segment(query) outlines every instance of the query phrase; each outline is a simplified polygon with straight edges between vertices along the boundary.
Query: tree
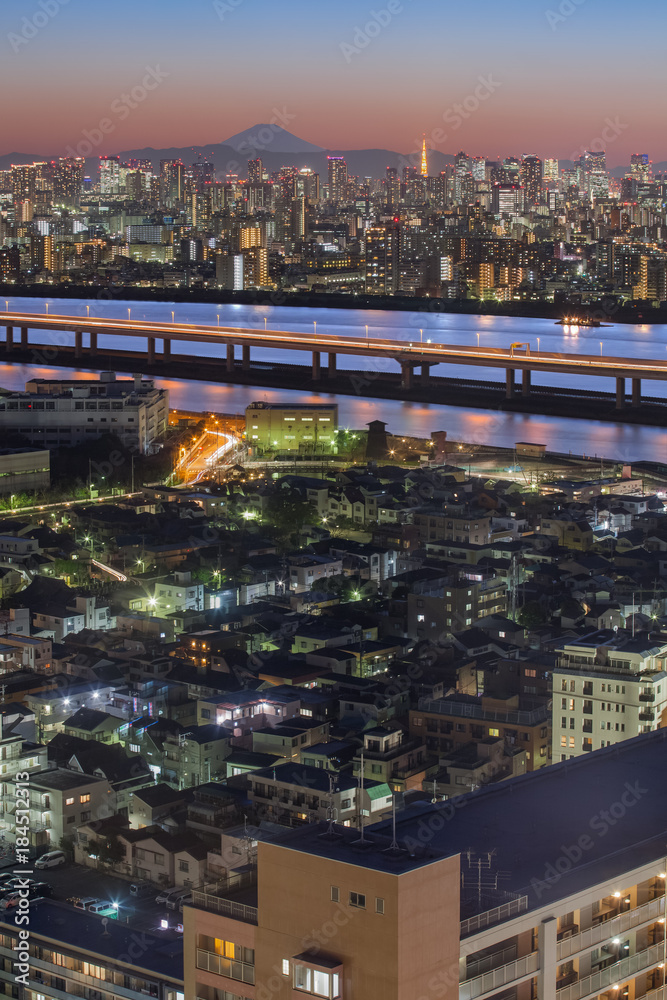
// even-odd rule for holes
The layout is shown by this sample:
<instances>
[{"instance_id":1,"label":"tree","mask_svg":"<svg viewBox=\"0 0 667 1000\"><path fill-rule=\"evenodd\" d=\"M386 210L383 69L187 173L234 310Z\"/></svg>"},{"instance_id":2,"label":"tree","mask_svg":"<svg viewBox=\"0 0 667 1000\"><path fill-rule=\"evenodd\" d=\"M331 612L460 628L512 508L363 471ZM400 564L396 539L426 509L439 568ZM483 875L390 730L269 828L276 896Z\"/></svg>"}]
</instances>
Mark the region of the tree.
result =
<instances>
[{"instance_id":1,"label":"tree","mask_svg":"<svg viewBox=\"0 0 667 1000\"><path fill-rule=\"evenodd\" d=\"M273 531L282 542L291 542L303 525L316 523L318 519L317 513L312 505L303 499L297 491L287 490L282 490L270 497L267 506L265 519L272 527Z\"/></svg>"},{"instance_id":2,"label":"tree","mask_svg":"<svg viewBox=\"0 0 667 1000\"><path fill-rule=\"evenodd\" d=\"M542 606L536 601L531 601L520 608L517 615L517 623L527 628L535 627L545 622L545 616Z\"/></svg>"}]
</instances>

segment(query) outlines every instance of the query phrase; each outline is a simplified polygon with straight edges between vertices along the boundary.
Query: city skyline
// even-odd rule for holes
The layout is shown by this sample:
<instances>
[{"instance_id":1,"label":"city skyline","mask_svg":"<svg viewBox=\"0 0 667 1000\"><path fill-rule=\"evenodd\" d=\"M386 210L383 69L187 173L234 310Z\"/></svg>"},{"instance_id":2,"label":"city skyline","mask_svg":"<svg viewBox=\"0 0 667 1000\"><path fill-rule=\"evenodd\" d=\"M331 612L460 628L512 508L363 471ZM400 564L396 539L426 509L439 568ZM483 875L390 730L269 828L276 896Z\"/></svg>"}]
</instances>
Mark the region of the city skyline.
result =
<instances>
[{"instance_id":1,"label":"city skyline","mask_svg":"<svg viewBox=\"0 0 667 1000\"><path fill-rule=\"evenodd\" d=\"M269 122L277 107L287 118L280 124L324 149L386 148L410 154L424 131L438 151L454 155L459 149L489 158L530 152L565 159L603 139L611 167L628 163L631 152L648 149L655 163L667 158L667 145L655 136L655 102L639 76L619 71L628 55L620 2L560 0L541 7L519 0L508 13L483 0L477 4L475 25L466 14L429 1L390 0L367 10L348 0L323 10L297 0L290 5L290 17L263 0L217 0L199 5L183 20L175 3L145 4L138 10L120 0L110 22L101 9L88 12L84 22L70 0L43 0L30 9L18 0L8 0L4 8L6 86L22 96L6 106L2 152L58 156L107 118L110 123L101 152L112 153L131 148L198 145L219 142L257 122ZM633 27L643 40L643 64L659 64L659 33L655 31L656 2L643 0L633 7Z\"/></svg>"}]
</instances>

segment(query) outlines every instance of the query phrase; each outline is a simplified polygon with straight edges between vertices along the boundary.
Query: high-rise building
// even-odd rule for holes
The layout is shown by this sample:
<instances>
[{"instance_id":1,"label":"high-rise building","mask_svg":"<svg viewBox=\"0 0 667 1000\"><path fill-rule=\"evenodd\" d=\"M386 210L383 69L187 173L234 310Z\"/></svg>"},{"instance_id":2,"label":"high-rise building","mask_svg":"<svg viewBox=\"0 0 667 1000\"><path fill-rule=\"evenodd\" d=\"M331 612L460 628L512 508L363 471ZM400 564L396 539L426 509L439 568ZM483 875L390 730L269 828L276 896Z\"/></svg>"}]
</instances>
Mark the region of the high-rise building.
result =
<instances>
[{"instance_id":1,"label":"high-rise building","mask_svg":"<svg viewBox=\"0 0 667 1000\"><path fill-rule=\"evenodd\" d=\"M559 179L559 159L547 158L544 160L543 179L546 182L552 182L556 183Z\"/></svg>"},{"instance_id":2,"label":"high-rise building","mask_svg":"<svg viewBox=\"0 0 667 1000\"><path fill-rule=\"evenodd\" d=\"M255 186L261 184L263 181L263 164L261 158L257 158L248 161L248 180L250 184Z\"/></svg>"},{"instance_id":3,"label":"high-rise building","mask_svg":"<svg viewBox=\"0 0 667 1000\"><path fill-rule=\"evenodd\" d=\"M310 168L304 167L299 170L296 182L297 197L303 197L307 200L309 204L317 204L320 199L320 176Z\"/></svg>"},{"instance_id":4,"label":"high-rise building","mask_svg":"<svg viewBox=\"0 0 667 1000\"><path fill-rule=\"evenodd\" d=\"M234 253L222 252L216 254L216 283L218 287L228 290L244 290L244 259L242 253Z\"/></svg>"},{"instance_id":5,"label":"high-rise building","mask_svg":"<svg viewBox=\"0 0 667 1000\"><path fill-rule=\"evenodd\" d=\"M390 209L394 208L399 204L400 198L400 182L397 168L393 167L386 167L386 204Z\"/></svg>"},{"instance_id":6,"label":"high-rise building","mask_svg":"<svg viewBox=\"0 0 667 1000\"><path fill-rule=\"evenodd\" d=\"M214 163L207 161L199 161L191 165L191 175L196 190L200 193L204 191L214 183L215 179L215 172Z\"/></svg>"},{"instance_id":7,"label":"high-rise building","mask_svg":"<svg viewBox=\"0 0 667 1000\"><path fill-rule=\"evenodd\" d=\"M492 190L492 211L494 215L515 217L521 215L524 210L524 196L525 192L523 186L512 184L494 184Z\"/></svg>"},{"instance_id":8,"label":"high-rise building","mask_svg":"<svg viewBox=\"0 0 667 1000\"><path fill-rule=\"evenodd\" d=\"M108 196L111 195L118 195L120 192L120 164L119 157L115 156L100 156L99 160L100 182L100 194Z\"/></svg>"},{"instance_id":9,"label":"high-rise building","mask_svg":"<svg viewBox=\"0 0 667 1000\"><path fill-rule=\"evenodd\" d=\"M181 160L168 159L160 161L160 197L163 204L168 207L174 207L177 203L181 201L184 195L184 174L185 170L184 165Z\"/></svg>"},{"instance_id":10,"label":"high-rise building","mask_svg":"<svg viewBox=\"0 0 667 1000\"><path fill-rule=\"evenodd\" d=\"M345 198L347 181L348 177L347 165L344 157L332 156L328 156L328 170L329 200L333 202L342 202Z\"/></svg>"},{"instance_id":11,"label":"high-rise building","mask_svg":"<svg viewBox=\"0 0 667 1000\"><path fill-rule=\"evenodd\" d=\"M59 159L52 164L53 182L54 203L73 208L79 207L85 166L85 158L69 157Z\"/></svg>"},{"instance_id":12,"label":"high-rise building","mask_svg":"<svg viewBox=\"0 0 667 1000\"><path fill-rule=\"evenodd\" d=\"M400 230L397 224L383 227L371 227L365 231L365 282L366 292L370 294L392 294L397 290L399 273L399 250Z\"/></svg>"},{"instance_id":13,"label":"high-rise building","mask_svg":"<svg viewBox=\"0 0 667 1000\"><path fill-rule=\"evenodd\" d=\"M529 205L536 205L541 201L542 195L543 167L542 161L539 157L532 155L528 155L523 158L521 165L521 175L522 183L526 193L526 200Z\"/></svg>"},{"instance_id":14,"label":"high-rise building","mask_svg":"<svg viewBox=\"0 0 667 1000\"><path fill-rule=\"evenodd\" d=\"M631 175L642 181L648 181L650 174L650 165L648 153L633 153L631 157L630 171Z\"/></svg>"}]
</instances>

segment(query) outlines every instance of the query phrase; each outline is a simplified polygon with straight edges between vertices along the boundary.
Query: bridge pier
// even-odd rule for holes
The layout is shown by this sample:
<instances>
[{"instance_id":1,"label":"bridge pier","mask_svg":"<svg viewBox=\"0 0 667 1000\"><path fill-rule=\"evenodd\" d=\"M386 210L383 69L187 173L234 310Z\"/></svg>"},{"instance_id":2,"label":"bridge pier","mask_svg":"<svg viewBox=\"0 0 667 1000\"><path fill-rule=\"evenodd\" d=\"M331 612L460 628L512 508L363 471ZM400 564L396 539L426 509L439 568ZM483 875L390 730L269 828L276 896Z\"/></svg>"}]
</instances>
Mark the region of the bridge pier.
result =
<instances>
[{"instance_id":1,"label":"bridge pier","mask_svg":"<svg viewBox=\"0 0 667 1000\"><path fill-rule=\"evenodd\" d=\"M97 332L91 331L89 335L90 339L90 353L97 353Z\"/></svg>"},{"instance_id":2,"label":"bridge pier","mask_svg":"<svg viewBox=\"0 0 667 1000\"><path fill-rule=\"evenodd\" d=\"M247 372L250 368L250 345L244 344L242 347L242 369Z\"/></svg>"},{"instance_id":3,"label":"bridge pier","mask_svg":"<svg viewBox=\"0 0 667 1000\"><path fill-rule=\"evenodd\" d=\"M529 397L531 393L531 371L528 369L524 369L522 372L522 396L525 398Z\"/></svg>"},{"instance_id":4,"label":"bridge pier","mask_svg":"<svg viewBox=\"0 0 667 1000\"><path fill-rule=\"evenodd\" d=\"M28 349L28 327L21 327L21 349Z\"/></svg>"},{"instance_id":5,"label":"bridge pier","mask_svg":"<svg viewBox=\"0 0 667 1000\"><path fill-rule=\"evenodd\" d=\"M83 353L83 331L79 330L75 330L75 358L81 358Z\"/></svg>"},{"instance_id":6,"label":"bridge pier","mask_svg":"<svg viewBox=\"0 0 667 1000\"><path fill-rule=\"evenodd\" d=\"M641 404L641 379L637 378L632 378L632 407L639 407Z\"/></svg>"},{"instance_id":7,"label":"bridge pier","mask_svg":"<svg viewBox=\"0 0 667 1000\"><path fill-rule=\"evenodd\" d=\"M616 409L621 410L625 408L625 378L616 378Z\"/></svg>"},{"instance_id":8,"label":"bridge pier","mask_svg":"<svg viewBox=\"0 0 667 1000\"><path fill-rule=\"evenodd\" d=\"M172 342L170 338L163 338L163 359L166 361L170 360L171 356L171 350Z\"/></svg>"},{"instance_id":9,"label":"bridge pier","mask_svg":"<svg viewBox=\"0 0 667 1000\"><path fill-rule=\"evenodd\" d=\"M331 379L335 378L337 373L337 357L335 353L328 353L328 377Z\"/></svg>"},{"instance_id":10,"label":"bridge pier","mask_svg":"<svg viewBox=\"0 0 667 1000\"><path fill-rule=\"evenodd\" d=\"M226 369L228 373L233 373L235 369L235 348L233 343L228 342L227 346L226 359Z\"/></svg>"},{"instance_id":11,"label":"bridge pier","mask_svg":"<svg viewBox=\"0 0 667 1000\"><path fill-rule=\"evenodd\" d=\"M510 368L506 369L506 399L514 399L515 381L515 370Z\"/></svg>"},{"instance_id":12,"label":"bridge pier","mask_svg":"<svg viewBox=\"0 0 667 1000\"><path fill-rule=\"evenodd\" d=\"M401 387L408 390L412 389L413 383L413 367L411 363L407 362L401 362Z\"/></svg>"},{"instance_id":13,"label":"bridge pier","mask_svg":"<svg viewBox=\"0 0 667 1000\"><path fill-rule=\"evenodd\" d=\"M421 385L426 386L430 383L430 365L426 364L421 364L421 372L420 381Z\"/></svg>"},{"instance_id":14,"label":"bridge pier","mask_svg":"<svg viewBox=\"0 0 667 1000\"><path fill-rule=\"evenodd\" d=\"M13 326L6 326L6 351L10 353L13 349Z\"/></svg>"},{"instance_id":15,"label":"bridge pier","mask_svg":"<svg viewBox=\"0 0 667 1000\"><path fill-rule=\"evenodd\" d=\"M155 357L156 337L147 337L147 359L149 363L155 362Z\"/></svg>"},{"instance_id":16,"label":"bridge pier","mask_svg":"<svg viewBox=\"0 0 667 1000\"><path fill-rule=\"evenodd\" d=\"M312 355L312 377L314 381L320 381L321 377L320 353L314 351Z\"/></svg>"}]
</instances>

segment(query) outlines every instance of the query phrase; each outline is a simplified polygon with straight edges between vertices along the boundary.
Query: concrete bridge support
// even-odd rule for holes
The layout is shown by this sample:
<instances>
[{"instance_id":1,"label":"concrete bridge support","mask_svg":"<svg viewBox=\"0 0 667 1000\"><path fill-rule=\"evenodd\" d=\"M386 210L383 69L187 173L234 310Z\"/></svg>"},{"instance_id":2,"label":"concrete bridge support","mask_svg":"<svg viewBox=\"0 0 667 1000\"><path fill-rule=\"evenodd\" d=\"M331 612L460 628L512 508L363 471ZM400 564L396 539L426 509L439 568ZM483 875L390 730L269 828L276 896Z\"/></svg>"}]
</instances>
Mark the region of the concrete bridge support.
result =
<instances>
[{"instance_id":1,"label":"concrete bridge support","mask_svg":"<svg viewBox=\"0 0 667 1000\"><path fill-rule=\"evenodd\" d=\"M513 399L515 390L515 369L508 368L506 371L506 399Z\"/></svg>"},{"instance_id":2,"label":"concrete bridge support","mask_svg":"<svg viewBox=\"0 0 667 1000\"><path fill-rule=\"evenodd\" d=\"M412 389L413 385L413 374L414 372L412 364L408 362L401 362L401 387L405 389Z\"/></svg>"},{"instance_id":3,"label":"concrete bridge support","mask_svg":"<svg viewBox=\"0 0 667 1000\"><path fill-rule=\"evenodd\" d=\"M531 371L528 369L524 369L522 372L522 396L526 398L530 396L531 392Z\"/></svg>"},{"instance_id":4,"label":"concrete bridge support","mask_svg":"<svg viewBox=\"0 0 667 1000\"><path fill-rule=\"evenodd\" d=\"M425 386L429 385L430 381L430 365L426 364L421 364L421 372L420 381L421 385Z\"/></svg>"},{"instance_id":5,"label":"concrete bridge support","mask_svg":"<svg viewBox=\"0 0 667 1000\"><path fill-rule=\"evenodd\" d=\"M147 337L147 359L150 364L155 362L156 337Z\"/></svg>"},{"instance_id":6,"label":"concrete bridge support","mask_svg":"<svg viewBox=\"0 0 667 1000\"><path fill-rule=\"evenodd\" d=\"M328 377L331 379L335 378L337 373L337 357L335 353L328 353Z\"/></svg>"},{"instance_id":7,"label":"concrete bridge support","mask_svg":"<svg viewBox=\"0 0 667 1000\"><path fill-rule=\"evenodd\" d=\"M227 343L226 360L226 369L228 373L233 373L235 369L235 347L233 343Z\"/></svg>"},{"instance_id":8,"label":"concrete bridge support","mask_svg":"<svg viewBox=\"0 0 667 1000\"><path fill-rule=\"evenodd\" d=\"M250 346L246 344L242 346L242 369L247 372L250 368Z\"/></svg>"},{"instance_id":9,"label":"concrete bridge support","mask_svg":"<svg viewBox=\"0 0 667 1000\"><path fill-rule=\"evenodd\" d=\"M90 353L97 353L97 333L92 331L91 331L89 335L90 339Z\"/></svg>"},{"instance_id":10,"label":"concrete bridge support","mask_svg":"<svg viewBox=\"0 0 667 1000\"><path fill-rule=\"evenodd\" d=\"M622 410L625 408L625 378L616 378L616 410Z\"/></svg>"},{"instance_id":11,"label":"concrete bridge support","mask_svg":"<svg viewBox=\"0 0 667 1000\"><path fill-rule=\"evenodd\" d=\"M641 379L637 378L632 378L632 407L639 407L641 404Z\"/></svg>"},{"instance_id":12,"label":"concrete bridge support","mask_svg":"<svg viewBox=\"0 0 667 1000\"><path fill-rule=\"evenodd\" d=\"M21 349L28 349L28 327L21 327Z\"/></svg>"},{"instance_id":13,"label":"concrete bridge support","mask_svg":"<svg viewBox=\"0 0 667 1000\"><path fill-rule=\"evenodd\" d=\"M75 330L75 358L81 358L83 353L83 331L79 330Z\"/></svg>"},{"instance_id":14,"label":"concrete bridge support","mask_svg":"<svg viewBox=\"0 0 667 1000\"><path fill-rule=\"evenodd\" d=\"M321 371L320 352L313 352L312 357L312 377L314 381L320 381L321 377Z\"/></svg>"},{"instance_id":15,"label":"concrete bridge support","mask_svg":"<svg viewBox=\"0 0 667 1000\"><path fill-rule=\"evenodd\" d=\"M10 353L13 349L13 326L6 326L6 351Z\"/></svg>"}]
</instances>

